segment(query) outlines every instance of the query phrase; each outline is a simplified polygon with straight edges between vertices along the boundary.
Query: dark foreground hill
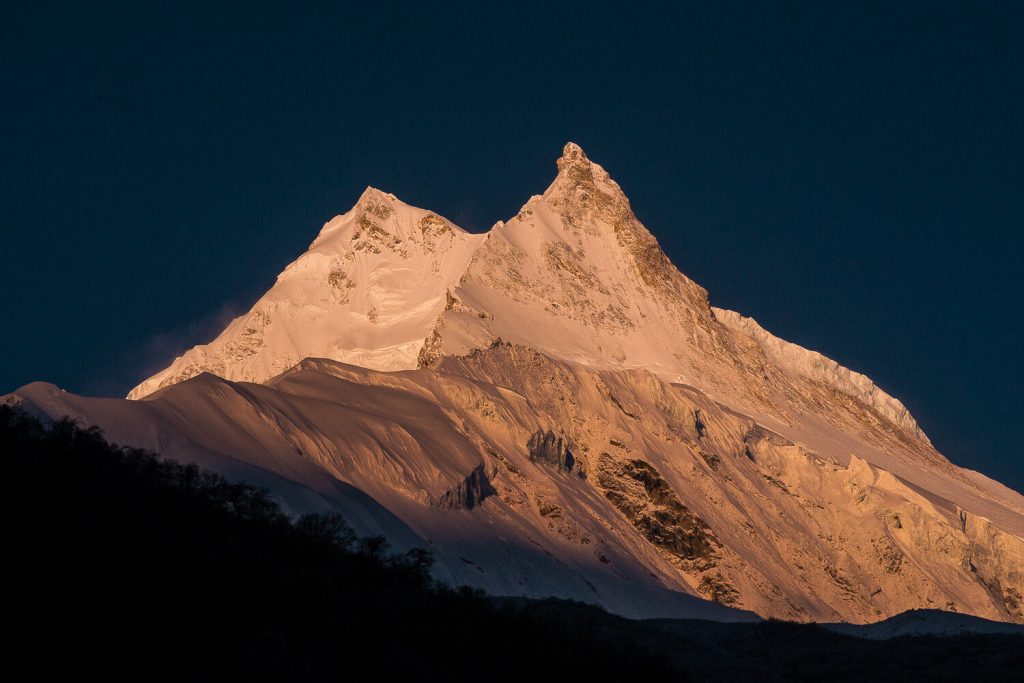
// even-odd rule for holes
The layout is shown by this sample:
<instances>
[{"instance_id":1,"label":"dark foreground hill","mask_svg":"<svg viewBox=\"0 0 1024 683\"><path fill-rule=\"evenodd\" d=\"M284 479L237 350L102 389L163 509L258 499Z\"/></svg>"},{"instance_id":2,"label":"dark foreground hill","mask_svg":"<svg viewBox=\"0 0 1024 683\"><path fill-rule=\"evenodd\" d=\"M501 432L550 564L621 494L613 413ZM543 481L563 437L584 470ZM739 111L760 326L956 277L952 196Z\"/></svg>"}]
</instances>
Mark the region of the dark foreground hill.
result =
<instances>
[{"instance_id":1,"label":"dark foreground hill","mask_svg":"<svg viewBox=\"0 0 1024 683\"><path fill-rule=\"evenodd\" d=\"M62 421L47 427L18 409L0 406L0 453L4 578L5 665L40 679L57 676L133 678L341 680L371 676L397 680L639 680L894 680L908 677L936 680L1017 680L1024 671L1024 637L989 635L863 641L813 627L780 623L634 622L574 602L494 600L475 592L442 587L430 580L430 558L424 552L390 555L382 538L357 539L341 518L328 515L289 520L264 491L146 453L109 445L98 431Z\"/></svg>"}]
</instances>

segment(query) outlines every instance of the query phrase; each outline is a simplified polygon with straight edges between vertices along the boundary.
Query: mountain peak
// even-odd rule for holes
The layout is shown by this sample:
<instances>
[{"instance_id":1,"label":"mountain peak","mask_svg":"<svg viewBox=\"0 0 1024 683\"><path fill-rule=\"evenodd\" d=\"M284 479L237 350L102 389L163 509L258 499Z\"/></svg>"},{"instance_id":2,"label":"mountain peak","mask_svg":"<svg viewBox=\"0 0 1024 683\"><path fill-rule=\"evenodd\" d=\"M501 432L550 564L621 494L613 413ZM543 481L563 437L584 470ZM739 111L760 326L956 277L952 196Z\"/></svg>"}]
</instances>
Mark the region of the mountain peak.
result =
<instances>
[{"instance_id":1,"label":"mountain peak","mask_svg":"<svg viewBox=\"0 0 1024 683\"><path fill-rule=\"evenodd\" d=\"M573 142L567 142L563 148L561 157L557 160L558 178L570 181L571 185L591 185L596 181L611 182L610 177L602 167L589 159L581 147ZM619 189L616 184L615 189Z\"/></svg>"},{"instance_id":2,"label":"mountain peak","mask_svg":"<svg viewBox=\"0 0 1024 683\"><path fill-rule=\"evenodd\" d=\"M545 198L554 195L591 195L595 193L608 196L618 203L629 203L620 187L600 165L592 161L578 144L570 141L564 145L561 157L557 161L558 176L545 193Z\"/></svg>"},{"instance_id":3,"label":"mountain peak","mask_svg":"<svg viewBox=\"0 0 1024 683\"><path fill-rule=\"evenodd\" d=\"M562 155L557 161L559 172L568 166L580 164L592 164L581 147L576 143L569 141L563 147Z\"/></svg>"},{"instance_id":4,"label":"mountain peak","mask_svg":"<svg viewBox=\"0 0 1024 683\"><path fill-rule=\"evenodd\" d=\"M355 207L364 209L375 206L384 205L391 203L399 203L399 200L392 194L371 186L367 186L361 194L356 202Z\"/></svg>"}]
</instances>

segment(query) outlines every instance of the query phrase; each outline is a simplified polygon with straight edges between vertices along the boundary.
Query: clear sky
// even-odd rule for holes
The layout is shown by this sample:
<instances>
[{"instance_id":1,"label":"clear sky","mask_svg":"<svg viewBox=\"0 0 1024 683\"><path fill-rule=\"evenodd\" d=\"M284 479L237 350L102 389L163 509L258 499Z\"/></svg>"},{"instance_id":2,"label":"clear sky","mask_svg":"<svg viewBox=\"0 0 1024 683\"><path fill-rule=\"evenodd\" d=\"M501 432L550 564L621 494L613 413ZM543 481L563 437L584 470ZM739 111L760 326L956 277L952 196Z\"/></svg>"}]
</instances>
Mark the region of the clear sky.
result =
<instances>
[{"instance_id":1,"label":"clear sky","mask_svg":"<svg viewBox=\"0 0 1024 683\"><path fill-rule=\"evenodd\" d=\"M379 3L260 3L67 3L25 2L0 7L0 124L0 266L5 294L0 352L0 393L42 379L83 394L119 395L252 304L286 263L305 250L325 220L348 209L370 184L479 232L508 217L550 182L563 142L573 140L610 171L677 266L709 290L713 304L750 314L771 331L860 370L905 402L943 453L1024 491L1021 290L1024 202L1024 8L1021 3L763 3L686 5L506 3L497 11Z\"/></svg>"}]
</instances>

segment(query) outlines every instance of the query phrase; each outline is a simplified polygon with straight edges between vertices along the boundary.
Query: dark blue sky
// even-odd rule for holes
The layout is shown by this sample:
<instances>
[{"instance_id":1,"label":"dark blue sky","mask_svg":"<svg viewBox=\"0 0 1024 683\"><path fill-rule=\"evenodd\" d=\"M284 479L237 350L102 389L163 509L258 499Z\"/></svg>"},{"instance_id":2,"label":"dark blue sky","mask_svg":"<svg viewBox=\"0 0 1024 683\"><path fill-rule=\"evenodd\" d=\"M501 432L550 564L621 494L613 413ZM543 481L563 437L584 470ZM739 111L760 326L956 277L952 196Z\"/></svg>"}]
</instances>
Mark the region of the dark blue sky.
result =
<instances>
[{"instance_id":1,"label":"dark blue sky","mask_svg":"<svg viewBox=\"0 0 1024 683\"><path fill-rule=\"evenodd\" d=\"M1024 491L1021 288L1024 209L1024 11L1020 3L903 6L823 3L653 7L634 2L606 8L579 2L563 9L514 2L485 13L437 6L333 3L296 12L297 3L182 4L80 3L75 7L32 2L0 8L0 64L4 93L0 155L4 331L0 338L0 393L40 378L80 393L119 395L252 303L330 217L348 209L368 183L448 216L470 230L484 230L547 186L563 142L573 139L614 175L675 263L709 290L713 303L754 316L769 330L864 372L905 402L946 455Z\"/></svg>"}]
</instances>

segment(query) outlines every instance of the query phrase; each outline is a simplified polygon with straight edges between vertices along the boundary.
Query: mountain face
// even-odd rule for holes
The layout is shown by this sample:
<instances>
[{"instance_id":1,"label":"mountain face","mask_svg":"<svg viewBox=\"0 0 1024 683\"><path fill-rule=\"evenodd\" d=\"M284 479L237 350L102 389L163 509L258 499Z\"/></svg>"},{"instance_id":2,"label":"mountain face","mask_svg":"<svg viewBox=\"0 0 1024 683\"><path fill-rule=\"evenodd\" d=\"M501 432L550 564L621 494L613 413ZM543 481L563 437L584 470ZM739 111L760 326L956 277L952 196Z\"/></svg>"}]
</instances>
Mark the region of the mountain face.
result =
<instances>
[{"instance_id":1,"label":"mountain face","mask_svg":"<svg viewBox=\"0 0 1024 683\"><path fill-rule=\"evenodd\" d=\"M390 195L368 188L351 211L328 222L307 252L285 269L268 293L209 344L197 346L133 390L128 400L79 397L37 382L6 397L39 414L100 425L110 438L267 486L294 512L339 509L361 533L382 533L399 547L428 547L438 560L438 577L503 595L562 596L597 603L626 616L776 617L806 621L872 622L918 607L954 610L996 620L1024 622L1024 497L976 473L956 467L936 451L903 405L866 378L820 355L774 337L749 318L710 306L706 291L673 267L609 175L572 143L565 147L553 185L484 235L469 234L437 214L408 206Z\"/></svg>"}]
</instances>

